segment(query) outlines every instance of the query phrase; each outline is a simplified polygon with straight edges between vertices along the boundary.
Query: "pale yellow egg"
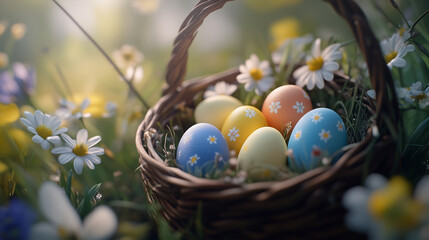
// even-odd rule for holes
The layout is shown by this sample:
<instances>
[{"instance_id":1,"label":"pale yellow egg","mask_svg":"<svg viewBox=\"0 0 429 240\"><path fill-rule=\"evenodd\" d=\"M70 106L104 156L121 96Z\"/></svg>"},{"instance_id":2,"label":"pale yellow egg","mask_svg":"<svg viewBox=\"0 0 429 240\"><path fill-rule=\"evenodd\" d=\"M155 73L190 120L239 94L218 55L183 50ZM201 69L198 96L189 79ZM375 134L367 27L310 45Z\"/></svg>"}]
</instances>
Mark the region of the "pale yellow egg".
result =
<instances>
[{"instance_id":1,"label":"pale yellow egg","mask_svg":"<svg viewBox=\"0 0 429 240\"><path fill-rule=\"evenodd\" d=\"M238 171L243 170L247 172L247 178L254 181L275 180L278 174L286 168L286 159L287 145L282 135L275 129L271 127L263 127L256 130L248 137L244 143L238 156Z\"/></svg>"},{"instance_id":2,"label":"pale yellow egg","mask_svg":"<svg viewBox=\"0 0 429 240\"><path fill-rule=\"evenodd\" d=\"M222 129L222 126L225 120L232 111L239 107L243 105L239 100L233 97L225 95L216 95L218 96L213 96L206 99L199 103L196 108L194 114L195 119L197 123L208 123L213 125L220 130Z\"/></svg>"}]
</instances>

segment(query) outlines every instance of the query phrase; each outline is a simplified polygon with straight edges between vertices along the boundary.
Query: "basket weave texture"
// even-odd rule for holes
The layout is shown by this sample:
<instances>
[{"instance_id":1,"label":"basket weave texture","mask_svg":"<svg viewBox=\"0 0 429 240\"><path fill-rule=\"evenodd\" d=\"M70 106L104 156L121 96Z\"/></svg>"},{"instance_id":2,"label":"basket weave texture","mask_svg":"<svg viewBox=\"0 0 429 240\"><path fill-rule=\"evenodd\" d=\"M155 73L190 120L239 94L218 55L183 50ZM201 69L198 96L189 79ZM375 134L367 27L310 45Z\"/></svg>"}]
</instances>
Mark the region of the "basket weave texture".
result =
<instances>
[{"instance_id":1,"label":"basket weave texture","mask_svg":"<svg viewBox=\"0 0 429 240\"><path fill-rule=\"evenodd\" d=\"M375 117L374 126L368 129L366 138L352 147L331 167L317 168L290 179L276 182L263 182L247 184L237 184L224 181L198 178L173 167L169 167L155 150L153 133L158 131L158 125L165 126L180 110L183 104L192 105L194 96L216 82L223 81L233 83L239 73L236 68L214 75L184 82L188 51L199 27L210 13L223 7L225 3L232 0L201 0L192 10L183 23L175 40L171 58L166 69L166 83L161 99L147 113L137 131L136 144L140 157L142 179L150 200L161 206L161 213L174 229L182 229L192 226L189 221L197 216L197 211L201 211L204 233L207 238L236 238L257 239L261 238L290 239L352 239L358 237L349 233L344 224L344 210L341 206L341 196L349 187L361 183L364 173L378 172L388 173L394 164L396 144L392 136L397 136L399 121L399 111L392 78L384 60L378 41L374 35L364 14L354 0L325 0L348 24L367 63L372 86L376 92L376 102L367 101L368 110ZM339 89L347 79L340 74L336 74L334 81L326 83L331 89ZM379 130L380 136L373 136L374 128Z\"/></svg>"}]
</instances>

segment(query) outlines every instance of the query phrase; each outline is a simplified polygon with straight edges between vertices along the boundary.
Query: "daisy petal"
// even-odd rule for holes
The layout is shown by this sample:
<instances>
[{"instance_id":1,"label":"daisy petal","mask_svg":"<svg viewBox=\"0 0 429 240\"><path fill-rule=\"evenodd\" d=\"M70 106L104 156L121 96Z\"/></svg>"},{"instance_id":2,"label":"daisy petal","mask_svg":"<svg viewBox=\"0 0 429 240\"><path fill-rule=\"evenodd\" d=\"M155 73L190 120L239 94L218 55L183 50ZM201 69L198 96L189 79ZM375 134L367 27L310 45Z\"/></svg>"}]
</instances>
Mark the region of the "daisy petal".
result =
<instances>
[{"instance_id":1,"label":"daisy petal","mask_svg":"<svg viewBox=\"0 0 429 240\"><path fill-rule=\"evenodd\" d=\"M85 98L81 105L81 109L82 111L86 109L90 104L90 100L87 98Z\"/></svg>"},{"instance_id":2,"label":"daisy petal","mask_svg":"<svg viewBox=\"0 0 429 240\"><path fill-rule=\"evenodd\" d=\"M68 131L68 129L66 128L61 128L57 130L52 134L55 135L59 135L64 133Z\"/></svg>"},{"instance_id":3,"label":"daisy petal","mask_svg":"<svg viewBox=\"0 0 429 240\"><path fill-rule=\"evenodd\" d=\"M92 154L87 154L85 157L93 163L95 164L99 164L101 163L101 159L97 156Z\"/></svg>"},{"instance_id":4,"label":"daisy petal","mask_svg":"<svg viewBox=\"0 0 429 240\"><path fill-rule=\"evenodd\" d=\"M34 126L29 120L25 118L22 118L20 119L23 124L28 128L29 127L34 127Z\"/></svg>"},{"instance_id":5,"label":"daisy petal","mask_svg":"<svg viewBox=\"0 0 429 240\"><path fill-rule=\"evenodd\" d=\"M421 202L427 205L429 205L429 190L428 192L429 186L429 176L426 176L420 180L416 187L415 193L416 199L417 199Z\"/></svg>"},{"instance_id":6,"label":"daisy petal","mask_svg":"<svg viewBox=\"0 0 429 240\"><path fill-rule=\"evenodd\" d=\"M72 232L79 232L82 228L81 221L77 213L72 206L64 193L64 191L55 184L51 182L45 182L40 188L38 194L39 201L39 205L40 209L45 217L56 226L59 226Z\"/></svg>"},{"instance_id":7,"label":"daisy petal","mask_svg":"<svg viewBox=\"0 0 429 240\"><path fill-rule=\"evenodd\" d=\"M35 121L34 115L31 113L27 111L25 111L24 114L27 119L31 122L33 127L37 126L36 122Z\"/></svg>"},{"instance_id":8,"label":"daisy petal","mask_svg":"<svg viewBox=\"0 0 429 240\"><path fill-rule=\"evenodd\" d=\"M75 141L69 136L66 134L61 134L61 137L67 145L68 145L72 148L74 148L76 145Z\"/></svg>"},{"instance_id":9,"label":"daisy petal","mask_svg":"<svg viewBox=\"0 0 429 240\"><path fill-rule=\"evenodd\" d=\"M93 147L88 149L88 154L101 155L105 154L104 153L104 149L100 147Z\"/></svg>"},{"instance_id":10,"label":"daisy petal","mask_svg":"<svg viewBox=\"0 0 429 240\"><path fill-rule=\"evenodd\" d=\"M61 154L58 159L58 162L61 164L65 164L72 160L74 158L75 158L76 155L72 153L63 153L65 154Z\"/></svg>"},{"instance_id":11,"label":"daisy petal","mask_svg":"<svg viewBox=\"0 0 429 240\"><path fill-rule=\"evenodd\" d=\"M95 170L95 167L92 161L91 161L87 158L85 157L87 156L83 156L81 157L89 168L93 170L94 168Z\"/></svg>"},{"instance_id":12,"label":"daisy petal","mask_svg":"<svg viewBox=\"0 0 429 240\"><path fill-rule=\"evenodd\" d=\"M80 175L82 173L83 167L83 161L81 157L77 156L74 161L74 168L76 172L76 173Z\"/></svg>"},{"instance_id":13,"label":"daisy petal","mask_svg":"<svg viewBox=\"0 0 429 240\"><path fill-rule=\"evenodd\" d=\"M28 127L27 130L36 135L38 135L37 131L32 127Z\"/></svg>"},{"instance_id":14,"label":"daisy petal","mask_svg":"<svg viewBox=\"0 0 429 240\"><path fill-rule=\"evenodd\" d=\"M56 147L51 150L51 153L55 154L59 154L70 153L72 152L72 148L65 146L58 146L60 147Z\"/></svg>"},{"instance_id":15,"label":"daisy petal","mask_svg":"<svg viewBox=\"0 0 429 240\"><path fill-rule=\"evenodd\" d=\"M88 131L86 129L82 129L78 131L76 139L77 144L85 144L88 138Z\"/></svg>"},{"instance_id":16,"label":"daisy petal","mask_svg":"<svg viewBox=\"0 0 429 240\"><path fill-rule=\"evenodd\" d=\"M404 59L400 58L396 58L394 59L390 62L393 66L398 67L405 67L406 65L406 61Z\"/></svg>"},{"instance_id":17,"label":"daisy petal","mask_svg":"<svg viewBox=\"0 0 429 240\"><path fill-rule=\"evenodd\" d=\"M97 143L101 141L101 137L99 136L95 136L91 138L87 141L87 143L86 144L88 148L89 148L97 144Z\"/></svg>"},{"instance_id":18,"label":"daisy petal","mask_svg":"<svg viewBox=\"0 0 429 240\"><path fill-rule=\"evenodd\" d=\"M83 225L83 233L84 239L99 240L105 239L109 239L116 231L118 223L117 219L113 211L109 208L105 206L99 206L92 211L85 219Z\"/></svg>"},{"instance_id":19,"label":"daisy petal","mask_svg":"<svg viewBox=\"0 0 429 240\"><path fill-rule=\"evenodd\" d=\"M48 141L44 140L43 140L41 144L42 149L47 150L49 149L51 145L50 144Z\"/></svg>"},{"instance_id":20,"label":"daisy petal","mask_svg":"<svg viewBox=\"0 0 429 240\"><path fill-rule=\"evenodd\" d=\"M326 62L325 64L324 62L323 69L325 69L323 70L332 71L330 72L335 71L339 69L339 64L336 62Z\"/></svg>"},{"instance_id":21,"label":"daisy petal","mask_svg":"<svg viewBox=\"0 0 429 240\"><path fill-rule=\"evenodd\" d=\"M46 140L54 144L57 144L61 142L61 140L59 136L48 136Z\"/></svg>"},{"instance_id":22,"label":"daisy petal","mask_svg":"<svg viewBox=\"0 0 429 240\"><path fill-rule=\"evenodd\" d=\"M35 126L43 125L44 115L40 110L36 110L35 115L35 120L36 124Z\"/></svg>"},{"instance_id":23,"label":"daisy petal","mask_svg":"<svg viewBox=\"0 0 429 240\"><path fill-rule=\"evenodd\" d=\"M312 90L314 88L315 84L315 83L317 80L316 74L313 74L309 75L309 77L307 83L307 88L308 90Z\"/></svg>"},{"instance_id":24,"label":"daisy petal","mask_svg":"<svg viewBox=\"0 0 429 240\"><path fill-rule=\"evenodd\" d=\"M37 143L38 144L42 143L44 140L43 138L38 135L34 135L32 138L33 142Z\"/></svg>"},{"instance_id":25,"label":"daisy petal","mask_svg":"<svg viewBox=\"0 0 429 240\"><path fill-rule=\"evenodd\" d=\"M316 82L315 80L316 85L319 89L323 89L324 85L324 81L322 71L317 71L315 75L316 75Z\"/></svg>"},{"instance_id":26,"label":"daisy petal","mask_svg":"<svg viewBox=\"0 0 429 240\"><path fill-rule=\"evenodd\" d=\"M334 74L332 72L326 71L322 71L323 78L327 81L332 81L334 77Z\"/></svg>"}]
</instances>

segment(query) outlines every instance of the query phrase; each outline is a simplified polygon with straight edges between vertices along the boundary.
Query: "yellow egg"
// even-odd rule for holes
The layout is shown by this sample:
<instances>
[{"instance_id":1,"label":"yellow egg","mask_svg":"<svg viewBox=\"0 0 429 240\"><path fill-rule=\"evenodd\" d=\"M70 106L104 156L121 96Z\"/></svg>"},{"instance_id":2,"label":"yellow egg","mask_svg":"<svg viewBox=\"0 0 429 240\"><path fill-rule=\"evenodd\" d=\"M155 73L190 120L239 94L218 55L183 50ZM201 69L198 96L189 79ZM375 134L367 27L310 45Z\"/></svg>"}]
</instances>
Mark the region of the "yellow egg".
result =
<instances>
[{"instance_id":1,"label":"yellow egg","mask_svg":"<svg viewBox=\"0 0 429 240\"><path fill-rule=\"evenodd\" d=\"M241 106L236 109L229 114L224 123L222 129L222 133L227 141L230 150L234 150L238 156L241 147L249 135L254 131L259 128L263 127L268 126L267 122L264 116L261 111L254 107L250 106Z\"/></svg>"},{"instance_id":2,"label":"yellow egg","mask_svg":"<svg viewBox=\"0 0 429 240\"><path fill-rule=\"evenodd\" d=\"M284 170L286 167L286 158L287 146L285 140L277 129L270 127L262 127L253 132L245 141L238 156L238 171L243 170L247 172L248 179L255 181L274 180L280 171Z\"/></svg>"},{"instance_id":3,"label":"yellow egg","mask_svg":"<svg viewBox=\"0 0 429 240\"><path fill-rule=\"evenodd\" d=\"M237 108L243 105L239 100L233 97L225 95L216 95L218 96L213 96L206 99L199 103L196 108L194 114L195 119L197 123L209 123L213 125L220 130L222 129L222 126L225 120L232 111Z\"/></svg>"}]
</instances>

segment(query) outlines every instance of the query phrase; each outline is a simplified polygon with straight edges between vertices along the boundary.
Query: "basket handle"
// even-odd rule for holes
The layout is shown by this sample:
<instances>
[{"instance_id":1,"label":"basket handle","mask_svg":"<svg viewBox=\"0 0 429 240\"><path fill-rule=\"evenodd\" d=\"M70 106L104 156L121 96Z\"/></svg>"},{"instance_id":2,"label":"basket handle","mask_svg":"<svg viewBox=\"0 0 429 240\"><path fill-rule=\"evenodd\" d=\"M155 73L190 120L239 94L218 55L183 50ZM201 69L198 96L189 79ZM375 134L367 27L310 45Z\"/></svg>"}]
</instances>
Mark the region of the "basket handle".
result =
<instances>
[{"instance_id":1,"label":"basket handle","mask_svg":"<svg viewBox=\"0 0 429 240\"><path fill-rule=\"evenodd\" d=\"M360 48L363 53L368 67L371 83L376 93L376 124L381 132L385 126L383 123L389 121L389 125L395 127L388 130L398 132L398 122L400 118L397 99L393 79L385 61L378 41L371 29L367 20L363 12L357 4L352 0L323 0L330 4L333 8L348 24ZM186 71L188 56L188 50L195 36L198 29L209 14L218 9L222 8L225 3L232 0L200 0L181 25L178 35L175 39L171 57L167 66L165 79L167 84L163 91L163 95L177 91L184 81Z\"/></svg>"}]
</instances>

